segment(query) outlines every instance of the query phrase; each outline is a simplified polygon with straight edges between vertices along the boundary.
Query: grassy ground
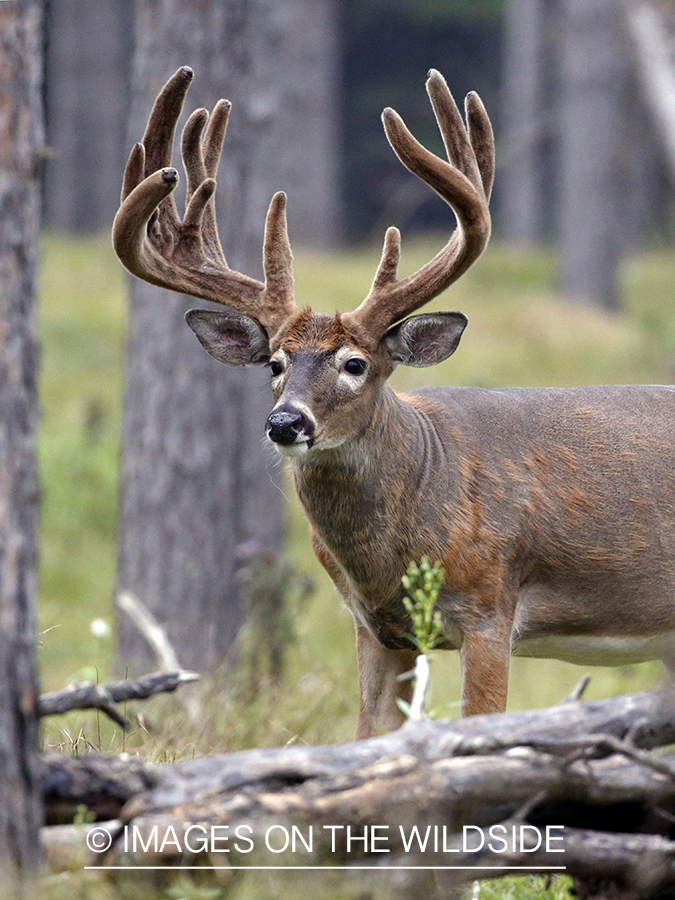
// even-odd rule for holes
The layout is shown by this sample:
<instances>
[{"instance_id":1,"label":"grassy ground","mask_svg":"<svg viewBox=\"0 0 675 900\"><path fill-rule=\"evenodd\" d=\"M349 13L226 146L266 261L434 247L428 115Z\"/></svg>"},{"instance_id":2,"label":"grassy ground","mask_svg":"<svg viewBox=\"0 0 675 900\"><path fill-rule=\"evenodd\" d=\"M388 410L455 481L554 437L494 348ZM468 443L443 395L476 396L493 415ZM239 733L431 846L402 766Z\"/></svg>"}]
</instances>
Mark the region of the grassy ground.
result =
<instances>
[{"instance_id":1,"label":"grassy ground","mask_svg":"<svg viewBox=\"0 0 675 900\"><path fill-rule=\"evenodd\" d=\"M109 677L113 637L92 634L92 620L113 621L118 439L121 410L125 316L124 277L105 238L74 240L52 235L45 238L41 321L43 356L41 383L43 414L40 448L43 491L40 623L45 632L39 657L43 686L51 690L73 679ZM612 315L563 301L555 292L552 262L549 253L527 253L494 244L485 256L434 308L461 309L471 320L457 355L432 370L398 369L393 381L399 389L435 384L495 386L673 382L675 373L675 261L670 251L653 251L627 260L621 273L624 314ZM88 746L137 751L158 760L173 760L197 754L298 741L309 743L348 740L352 735L357 702L352 626L328 579L311 555L302 513L290 499L288 552L299 568L314 575L318 588L296 622L297 637L284 686L245 703L234 691L214 690L206 697L202 728L185 728L181 707L157 700L143 706L144 721L126 739L92 713L50 720L44 730L44 745L82 751ZM299 303L330 311L355 307L367 290L379 252L375 248L333 256L299 251L296 266ZM510 686L511 709L550 705L561 700L579 680L584 670L554 661L514 660ZM645 665L612 670L595 669L587 697L638 690L655 683L661 675L657 665ZM441 716L456 716L459 681L457 654L447 653L435 660L433 705ZM542 884L512 880L484 886L481 897L547 897ZM415 268L438 247L426 239L405 247L404 267ZM554 885L548 896L563 896L564 888ZM243 886L237 900L253 896Z\"/></svg>"}]
</instances>

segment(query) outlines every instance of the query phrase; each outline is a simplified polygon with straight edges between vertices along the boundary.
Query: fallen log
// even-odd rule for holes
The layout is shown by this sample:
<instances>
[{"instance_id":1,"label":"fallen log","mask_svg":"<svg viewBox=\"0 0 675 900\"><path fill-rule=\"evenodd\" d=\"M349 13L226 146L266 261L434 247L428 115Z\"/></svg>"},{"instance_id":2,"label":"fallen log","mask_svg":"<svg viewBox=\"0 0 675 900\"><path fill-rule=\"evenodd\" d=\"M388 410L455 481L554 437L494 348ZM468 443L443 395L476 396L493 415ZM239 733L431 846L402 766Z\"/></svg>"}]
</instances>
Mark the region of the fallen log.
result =
<instances>
[{"instance_id":1,"label":"fallen log","mask_svg":"<svg viewBox=\"0 0 675 900\"><path fill-rule=\"evenodd\" d=\"M50 785L48 808L78 784L80 803L87 783L94 785L87 805L103 818L120 818L109 849L96 860L99 865L134 865L151 854L156 863L185 866L187 860L245 868L266 860L278 865L373 866L379 871L412 865L419 876L430 867L454 879L496 876L526 864L528 871L564 870L589 884L592 877L611 881L628 896L649 897L656 891L674 887L675 754L646 751L675 742L675 694L670 689L589 703L573 700L550 709L471 718L448 723L412 720L395 733L348 745L253 750L154 768L140 764L128 782L122 774L132 761L100 759L92 765L92 755L69 759L70 777L60 779L59 761L51 756L45 783ZM500 844L498 826L561 842L544 849ZM116 804L99 805L106 794L106 777L115 770ZM296 851L277 852L288 834L298 837ZM468 834L475 839L491 834L480 851L464 845Z\"/></svg>"},{"instance_id":2,"label":"fallen log","mask_svg":"<svg viewBox=\"0 0 675 900\"><path fill-rule=\"evenodd\" d=\"M91 752L73 756L56 753L42 754L42 785L46 825L64 825L72 822L83 808L89 817L98 821L116 818L125 804L130 800L155 787L157 768L141 759L125 755L117 756Z\"/></svg>"},{"instance_id":3,"label":"fallen log","mask_svg":"<svg viewBox=\"0 0 675 900\"><path fill-rule=\"evenodd\" d=\"M53 804L66 802L72 794L101 818L114 818L126 801L139 792L133 780L123 787L125 769L133 775L140 765L158 792L147 799L159 805L180 805L186 793L203 795L258 784L290 785L361 769L384 759L396 759L413 751L426 761L462 756L490 756L513 748L530 746L563 756L576 753L580 758L611 754L622 748L611 740L623 742L623 752L635 755L639 748L653 748L675 742L675 695L670 691L652 691L589 703L570 700L553 708L490 716L479 716L442 724L423 719L393 733L357 743L317 747L290 747L248 751L198 759L154 770L136 759L88 754L74 758L55 753L46 757L45 792L48 813ZM118 806L101 812L92 801L97 796ZM588 742L586 748L574 741ZM91 802L81 799L88 794Z\"/></svg>"}]
</instances>

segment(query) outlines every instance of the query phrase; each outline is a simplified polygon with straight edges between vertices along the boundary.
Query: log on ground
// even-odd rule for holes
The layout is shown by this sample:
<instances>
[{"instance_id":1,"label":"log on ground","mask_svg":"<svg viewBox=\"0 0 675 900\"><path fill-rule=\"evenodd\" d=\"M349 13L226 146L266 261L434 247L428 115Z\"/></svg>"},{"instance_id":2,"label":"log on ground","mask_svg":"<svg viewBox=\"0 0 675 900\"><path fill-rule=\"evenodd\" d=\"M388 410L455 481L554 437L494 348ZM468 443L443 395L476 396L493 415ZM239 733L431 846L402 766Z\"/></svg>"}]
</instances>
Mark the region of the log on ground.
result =
<instances>
[{"instance_id":1,"label":"log on ground","mask_svg":"<svg viewBox=\"0 0 675 900\"><path fill-rule=\"evenodd\" d=\"M245 866L262 858L251 846L279 865L318 864L348 866L374 865L392 871L394 866L480 866L484 869L450 873L463 878L490 877L521 864L544 872L558 865L577 877L608 879L638 898L675 885L675 754L647 752L675 741L675 696L668 690L588 703L573 700L551 709L473 718L450 723L410 722L393 734L347 745L252 750L143 770L122 809L109 804L100 814L105 817L121 816L117 838L103 862L129 863L148 847L166 865L205 855L213 826L234 839L236 829L250 840L229 841L228 864ZM499 843L487 829L502 825L511 834L546 835L547 825L560 841L548 848ZM292 827L311 841L311 853L300 844L294 852L270 854L265 841L271 833L279 840ZM467 827L474 839L485 838L480 850L465 845ZM143 840L129 848L129 830ZM211 864L222 864L222 854L211 854ZM55 760L50 759L52 785L56 779ZM109 763L102 761L98 777L105 774ZM177 839L162 842L169 831Z\"/></svg>"}]
</instances>

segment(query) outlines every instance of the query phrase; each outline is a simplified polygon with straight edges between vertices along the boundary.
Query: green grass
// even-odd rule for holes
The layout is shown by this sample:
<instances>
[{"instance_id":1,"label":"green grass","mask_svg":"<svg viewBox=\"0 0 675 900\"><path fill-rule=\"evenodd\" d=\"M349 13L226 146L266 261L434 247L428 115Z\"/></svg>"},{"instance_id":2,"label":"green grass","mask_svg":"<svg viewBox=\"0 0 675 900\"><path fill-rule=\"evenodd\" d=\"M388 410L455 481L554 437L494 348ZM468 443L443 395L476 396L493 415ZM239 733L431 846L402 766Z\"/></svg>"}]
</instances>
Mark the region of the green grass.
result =
<instances>
[{"instance_id":1,"label":"green grass","mask_svg":"<svg viewBox=\"0 0 675 900\"><path fill-rule=\"evenodd\" d=\"M90 676L97 667L104 676L109 668L110 648L88 630L91 621L99 616L111 620L115 567L115 522L118 482L118 440L122 402L123 347L126 322L123 273L105 239L79 240L50 236L44 240L40 317L42 356L40 385L42 416L39 451L42 486L41 599L40 620L42 628L57 628L44 635L39 658L44 686L55 689L72 677Z\"/></svg>"},{"instance_id":2,"label":"green grass","mask_svg":"<svg viewBox=\"0 0 675 900\"><path fill-rule=\"evenodd\" d=\"M119 430L122 404L125 319L124 276L105 238L72 239L50 234L44 240L41 319L43 355L41 379L42 422L39 454L43 485L40 623L45 632L39 658L44 689L56 689L75 677L108 678L113 639L94 637L89 627L94 618L114 621L115 547ZM434 369L399 369L392 380L399 390L434 384L497 386L672 382L675 378L675 260L670 250L648 252L627 260L621 274L624 314L613 315L565 301L556 293L552 259L549 253L519 251L494 243L481 261L432 308L460 309L471 321L457 354ZM300 570L312 573L318 589L296 622L296 637L284 686L244 704L238 694L219 683L206 693L201 727L185 727L185 714L177 701L159 698L142 705L143 720L126 739L92 712L52 719L44 727L44 744L82 752L89 746L136 751L157 760L177 760L199 754L300 741L309 743L349 740L358 708L352 624L328 578L311 553L303 515L289 485L288 552ZM297 251L296 268L299 304L329 311L353 308L367 292L380 249L332 255ZM583 675L583 669L555 661L514 660L508 705L513 709L550 705L563 699ZM658 665L594 670L588 698L639 690L654 684L661 675ZM457 653L435 653L431 704L439 716L456 716L460 683ZM565 888L555 885L547 896L542 887L514 880L485 884L480 897L565 896ZM405 245L403 271L418 267L441 243L425 239Z\"/></svg>"}]
</instances>

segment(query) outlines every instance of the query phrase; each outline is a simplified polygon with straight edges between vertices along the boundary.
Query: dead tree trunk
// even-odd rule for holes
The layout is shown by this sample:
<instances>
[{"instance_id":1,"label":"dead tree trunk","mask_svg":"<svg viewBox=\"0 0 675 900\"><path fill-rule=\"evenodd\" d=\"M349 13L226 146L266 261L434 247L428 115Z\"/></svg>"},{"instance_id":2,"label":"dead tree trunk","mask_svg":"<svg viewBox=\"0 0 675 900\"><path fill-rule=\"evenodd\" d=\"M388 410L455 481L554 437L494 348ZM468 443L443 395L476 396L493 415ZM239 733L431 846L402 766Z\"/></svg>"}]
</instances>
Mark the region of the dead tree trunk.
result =
<instances>
[{"instance_id":1,"label":"dead tree trunk","mask_svg":"<svg viewBox=\"0 0 675 900\"><path fill-rule=\"evenodd\" d=\"M36 269L39 220L39 179L43 149L41 93L42 69L42 5L40 0L18 0L0 5L0 205L0 427L0 871L8 878L36 867L38 860L38 829L42 820L37 749L37 682L34 661L35 642L36 558L38 489L35 457L37 352L35 312Z\"/></svg>"}]
</instances>

